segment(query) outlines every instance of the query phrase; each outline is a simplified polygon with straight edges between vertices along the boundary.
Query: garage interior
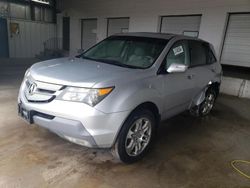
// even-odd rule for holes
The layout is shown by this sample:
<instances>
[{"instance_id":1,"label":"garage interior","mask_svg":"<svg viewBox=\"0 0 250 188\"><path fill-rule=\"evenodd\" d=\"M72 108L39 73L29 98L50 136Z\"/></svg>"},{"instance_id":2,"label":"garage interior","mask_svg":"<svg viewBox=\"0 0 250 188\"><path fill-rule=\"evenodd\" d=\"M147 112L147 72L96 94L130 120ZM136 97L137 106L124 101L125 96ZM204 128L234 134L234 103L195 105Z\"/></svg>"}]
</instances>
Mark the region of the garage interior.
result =
<instances>
[{"instance_id":1,"label":"garage interior","mask_svg":"<svg viewBox=\"0 0 250 188\"><path fill-rule=\"evenodd\" d=\"M250 66L250 2L246 0L221 0L217 1L199 0L179 0L173 1L167 0L143 1L137 0L133 1L111 0L107 1L97 0L0 0L0 128L0 187L137 187L250 187L250 180L235 170L230 163L234 160L250 160ZM131 165L125 165L117 162L107 150L89 149L68 142L48 131L34 125L29 126L17 116L17 99L18 91L26 69L37 62L60 57L74 56L89 48L98 42L113 34L127 32L153 32L181 34L206 40L214 45L216 54L223 67L223 75L220 95L214 109L209 116L202 118L191 117L184 113L161 123L156 142L152 150L143 160ZM250 167L244 163L237 166L246 174L250 174Z\"/></svg>"}]
</instances>

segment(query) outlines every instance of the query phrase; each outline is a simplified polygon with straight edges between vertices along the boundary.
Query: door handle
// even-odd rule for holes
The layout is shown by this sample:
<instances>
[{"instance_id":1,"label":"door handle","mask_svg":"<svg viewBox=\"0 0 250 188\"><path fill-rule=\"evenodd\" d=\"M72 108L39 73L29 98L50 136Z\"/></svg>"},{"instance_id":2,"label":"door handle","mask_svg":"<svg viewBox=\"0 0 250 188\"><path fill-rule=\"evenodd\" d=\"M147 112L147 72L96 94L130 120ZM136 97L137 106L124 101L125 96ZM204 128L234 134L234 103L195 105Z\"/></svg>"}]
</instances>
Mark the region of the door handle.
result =
<instances>
[{"instance_id":1,"label":"door handle","mask_svg":"<svg viewBox=\"0 0 250 188\"><path fill-rule=\"evenodd\" d=\"M209 69L213 72L215 72L215 69L213 68Z\"/></svg>"},{"instance_id":2,"label":"door handle","mask_svg":"<svg viewBox=\"0 0 250 188\"><path fill-rule=\"evenodd\" d=\"M187 76L189 78L187 79L192 79L194 76L194 74L191 74Z\"/></svg>"}]
</instances>

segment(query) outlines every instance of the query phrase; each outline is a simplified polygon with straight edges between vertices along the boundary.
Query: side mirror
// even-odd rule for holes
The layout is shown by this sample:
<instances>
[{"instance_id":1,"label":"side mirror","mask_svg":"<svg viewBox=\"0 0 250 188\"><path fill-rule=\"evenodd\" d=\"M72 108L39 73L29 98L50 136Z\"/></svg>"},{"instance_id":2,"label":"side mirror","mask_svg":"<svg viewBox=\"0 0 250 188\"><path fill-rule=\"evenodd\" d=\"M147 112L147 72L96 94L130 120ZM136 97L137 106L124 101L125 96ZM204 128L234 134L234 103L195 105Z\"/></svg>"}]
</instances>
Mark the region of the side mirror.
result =
<instances>
[{"instance_id":1,"label":"side mirror","mask_svg":"<svg viewBox=\"0 0 250 188\"><path fill-rule=\"evenodd\" d=\"M167 72L170 73L178 73L185 72L188 68L188 66L186 65L175 63L173 63L168 67Z\"/></svg>"}]
</instances>

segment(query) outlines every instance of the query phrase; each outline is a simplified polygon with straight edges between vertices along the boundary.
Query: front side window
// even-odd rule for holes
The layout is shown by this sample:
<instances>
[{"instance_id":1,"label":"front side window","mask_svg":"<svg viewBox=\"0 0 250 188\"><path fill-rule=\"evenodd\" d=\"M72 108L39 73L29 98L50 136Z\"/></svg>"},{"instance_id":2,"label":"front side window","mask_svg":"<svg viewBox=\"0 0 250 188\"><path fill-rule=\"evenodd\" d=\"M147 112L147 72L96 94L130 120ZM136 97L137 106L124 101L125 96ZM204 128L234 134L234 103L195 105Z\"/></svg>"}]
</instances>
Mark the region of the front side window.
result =
<instances>
[{"instance_id":1,"label":"front side window","mask_svg":"<svg viewBox=\"0 0 250 188\"><path fill-rule=\"evenodd\" d=\"M191 63L190 61L190 66L193 67L197 66L206 65L207 58L206 51L206 50L202 42L196 41L189 41L190 57Z\"/></svg>"},{"instance_id":2,"label":"front side window","mask_svg":"<svg viewBox=\"0 0 250 188\"><path fill-rule=\"evenodd\" d=\"M113 36L101 42L95 46L91 48L82 55L82 59L83 58L89 59L97 61L126 67L135 68L147 68L151 66L159 56L169 40L154 38L126 36Z\"/></svg>"},{"instance_id":3,"label":"front side window","mask_svg":"<svg viewBox=\"0 0 250 188\"><path fill-rule=\"evenodd\" d=\"M165 66L165 70L167 70L171 64L175 63L178 64L189 65L189 55L188 51L187 42L185 41L178 41L172 46L168 54L167 54Z\"/></svg>"}]
</instances>

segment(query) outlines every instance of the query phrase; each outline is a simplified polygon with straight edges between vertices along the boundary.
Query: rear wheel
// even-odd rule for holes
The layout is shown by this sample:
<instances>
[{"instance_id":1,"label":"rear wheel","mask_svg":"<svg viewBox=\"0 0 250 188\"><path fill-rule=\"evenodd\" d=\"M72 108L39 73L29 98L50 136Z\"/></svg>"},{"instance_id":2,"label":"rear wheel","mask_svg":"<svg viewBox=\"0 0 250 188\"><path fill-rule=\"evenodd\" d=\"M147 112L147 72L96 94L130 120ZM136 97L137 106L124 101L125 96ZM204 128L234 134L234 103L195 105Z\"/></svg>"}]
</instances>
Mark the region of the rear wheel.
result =
<instances>
[{"instance_id":1,"label":"rear wheel","mask_svg":"<svg viewBox=\"0 0 250 188\"><path fill-rule=\"evenodd\" d=\"M216 91L212 88L208 88L208 90L206 92L205 98L203 102L199 105L194 107L190 110L192 112L190 113L200 117L208 115L211 111L214 106L215 101L217 96Z\"/></svg>"},{"instance_id":2,"label":"rear wheel","mask_svg":"<svg viewBox=\"0 0 250 188\"><path fill-rule=\"evenodd\" d=\"M215 101L216 97L216 95L215 91L214 91L211 89L210 88L206 94L205 100L201 103L199 110L201 112L199 112L201 116L205 116L205 115L209 114L214 106Z\"/></svg>"},{"instance_id":3,"label":"rear wheel","mask_svg":"<svg viewBox=\"0 0 250 188\"><path fill-rule=\"evenodd\" d=\"M112 152L116 158L120 160L125 163L132 163L137 161L143 157L147 152L153 140L155 132L155 125L156 123L155 118L152 112L148 110L141 109L134 112L130 115L126 121L123 126L116 142L113 148L112 147Z\"/></svg>"}]
</instances>

